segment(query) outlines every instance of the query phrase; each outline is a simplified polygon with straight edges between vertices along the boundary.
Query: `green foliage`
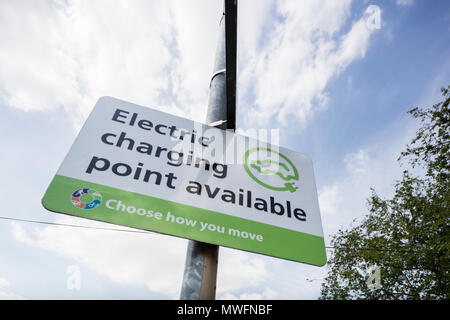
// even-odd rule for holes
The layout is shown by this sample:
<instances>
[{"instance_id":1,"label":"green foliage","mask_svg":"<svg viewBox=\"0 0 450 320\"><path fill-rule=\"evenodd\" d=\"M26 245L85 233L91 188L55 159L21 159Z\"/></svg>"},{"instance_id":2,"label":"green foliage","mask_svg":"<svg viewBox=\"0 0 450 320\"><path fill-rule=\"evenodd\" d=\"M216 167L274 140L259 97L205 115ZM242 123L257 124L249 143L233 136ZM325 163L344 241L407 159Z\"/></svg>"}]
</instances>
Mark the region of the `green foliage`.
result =
<instances>
[{"instance_id":1,"label":"green foliage","mask_svg":"<svg viewBox=\"0 0 450 320\"><path fill-rule=\"evenodd\" d=\"M399 160L407 159L409 164L413 167L419 166L424 168L426 173L420 177L413 176L409 171L405 170L402 179L395 184L395 193L392 199L381 199L373 189L368 202L369 211L360 224L347 230L340 230L333 236L331 244L335 248L328 263L329 272L322 286L320 299L449 299L450 285L450 241L449 237L450 187L449 139L450 131L450 114L449 110L450 94L450 86L442 89L443 101L425 110L415 108L409 111L412 116L421 121L421 125L414 138L401 154ZM367 270L372 266L378 266L380 270L380 287L370 289L366 282L371 275Z\"/></svg>"}]
</instances>

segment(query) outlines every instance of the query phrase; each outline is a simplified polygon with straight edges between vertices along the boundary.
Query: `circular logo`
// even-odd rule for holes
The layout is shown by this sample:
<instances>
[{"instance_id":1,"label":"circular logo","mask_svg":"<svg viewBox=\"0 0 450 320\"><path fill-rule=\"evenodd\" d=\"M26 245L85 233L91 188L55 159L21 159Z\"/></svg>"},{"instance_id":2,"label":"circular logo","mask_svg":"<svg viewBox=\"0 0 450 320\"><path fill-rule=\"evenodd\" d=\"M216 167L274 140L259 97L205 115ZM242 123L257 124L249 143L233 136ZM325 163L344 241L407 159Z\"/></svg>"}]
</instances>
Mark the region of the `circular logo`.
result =
<instances>
[{"instance_id":1,"label":"circular logo","mask_svg":"<svg viewBox=\"0 0 450 320\"><path fill-rule=\"evenodd\" d=\"M95 208L101 203L102 197L100 193L93 189L89 188L82 188L73 192L71 196L71 201L74 206L81 209L86 209L86 210Z\"/></svg>"},{"instance_id":2,"label":"circular logo","mask_svg":"<svg viewBox=\"0 0 450 320\"><path fill-rule=\"evenodd\" d=\"M255 148L247 150L244 156L244 167L248 175L256 182L266 188L277 191L287 191L294 192L299 188L293 184L300 179L299 177L298 171L292 162L284 155L278 152L268 148Z\"/></svg>"}]
</instances>

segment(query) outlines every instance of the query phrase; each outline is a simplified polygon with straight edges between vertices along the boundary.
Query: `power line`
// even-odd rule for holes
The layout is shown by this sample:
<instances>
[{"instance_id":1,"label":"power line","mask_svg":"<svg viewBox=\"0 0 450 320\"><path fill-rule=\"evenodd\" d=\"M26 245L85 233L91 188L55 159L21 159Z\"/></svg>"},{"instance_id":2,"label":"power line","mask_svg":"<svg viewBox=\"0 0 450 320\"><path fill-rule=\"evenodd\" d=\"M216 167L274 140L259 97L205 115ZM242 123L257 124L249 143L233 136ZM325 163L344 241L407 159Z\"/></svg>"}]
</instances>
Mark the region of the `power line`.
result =
<instances>
[{"instance_id":1,"label":"power line","mask_svg":"<svg viewBox=\"0 0 450 320\"><path fill-rule=\"evenodd\" d=\"M371 251L390 252L408 252L413 250L402 249L396 248L398 249L384 248L352 248L352 250L356 250ZM335 250L342 249L346 249L342 247L326 246L324 247L327 249L331 249Z\"/></svg>"},{"instance_id":2,"label":"power line","mask_svg":"<svg viewBox=\"0 0 450 320\"><path fill-rule=\"evenodd\" d=\"M94 229L99 230L114 231L134 233L146 234L150 234L154 232L149 231L137 230L133 230L113 228L87 226L72 224L57 223L53 222L33 220L15 218L11 217L0 216L0 219L4 220L8 220L21 222L41 224L55 226L72 227L77 228ZM373 251L405 251L403 250L389 249L371 248L358 248L358 250ZM331 249L333 250L340 249L342 248L331 246L325 246L326 249Z\"/></svg>"},{"instance_id":3,"label":"power line","mask_svg":"<svg viewBox=\"0 0 450 320\"><path fill-rule=\"evenodd\" d=\"M72 224L57 223L44 221L33 220L21 219L9 217L0 216L0 219L31 223L42 224L56 226L72 227L90 229L104 230L113 231L127 232L134 233L144 233L146 234L153 233L149 231L131 230L124 229L110 228L101 227L87 226Z\"/></svg>"}]
</instances>

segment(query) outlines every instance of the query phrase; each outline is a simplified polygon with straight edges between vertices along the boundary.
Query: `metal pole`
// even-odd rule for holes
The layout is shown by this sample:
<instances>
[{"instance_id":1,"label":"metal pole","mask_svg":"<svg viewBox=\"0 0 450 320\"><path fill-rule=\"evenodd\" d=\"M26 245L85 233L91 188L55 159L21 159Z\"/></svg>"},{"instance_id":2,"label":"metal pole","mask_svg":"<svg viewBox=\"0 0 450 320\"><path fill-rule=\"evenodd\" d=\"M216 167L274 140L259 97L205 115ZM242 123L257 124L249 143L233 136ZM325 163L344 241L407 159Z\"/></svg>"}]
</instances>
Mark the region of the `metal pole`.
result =
<instances>
[{"instance_id":1,"label":"metal pole","mask_svg":"<svg viewBox=\"0 0 450 320\"><path fill-rule=\"evenodd\" d=\"M210 84L210 92L206 119L206 123L223 122L216 126L223 129L235 130L236 100L236 42L237 20L237 0L224 0L224 11L219 24L219 37L216 51L213 74ZM183 280L180 297L181 300L215 299L217 271L218 255L219 246L192 240L190 240L188 244Z\"/></svg>"}]
</instances>

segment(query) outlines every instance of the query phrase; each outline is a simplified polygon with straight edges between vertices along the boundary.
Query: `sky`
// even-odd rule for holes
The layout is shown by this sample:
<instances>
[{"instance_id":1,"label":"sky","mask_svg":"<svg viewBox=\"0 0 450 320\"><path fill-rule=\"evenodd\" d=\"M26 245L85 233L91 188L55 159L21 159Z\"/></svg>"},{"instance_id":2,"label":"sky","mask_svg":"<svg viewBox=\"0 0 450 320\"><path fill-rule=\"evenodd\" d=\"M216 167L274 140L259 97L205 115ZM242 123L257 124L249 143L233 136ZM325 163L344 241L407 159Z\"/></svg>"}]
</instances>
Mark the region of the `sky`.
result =
<instances>
[{"instance_id":1,"label":"sky","mask_svg":"<svg viewBox=\"0 0 450 320\"><path fill-rule=\"evenodd\" d=\"M332 234L356 224L367 212L366 201L373 187L382 198L392 195L394 182L405 168L396 160L419 126L406 112L415 106L426 107L440 101L440 88L450 84L450 11L446 0L304 1L238 0L237 128L243 133L261 129L279 131L279 145L312 157L326 246L330 244ZM52 0L0 0L0 139L0 187L1 217L105 228L118 228L113 225L47 212L41 205L42 196L98 98L110 96L200 122L205 120L222 0L169 1L163 0L96 1ZM145 234L29 223L0 218L0 299L179 299L188 240L152 233ZM328 269L227 248L220 247L216 299L317 299Z\"/></svg>"}]
</instances>

